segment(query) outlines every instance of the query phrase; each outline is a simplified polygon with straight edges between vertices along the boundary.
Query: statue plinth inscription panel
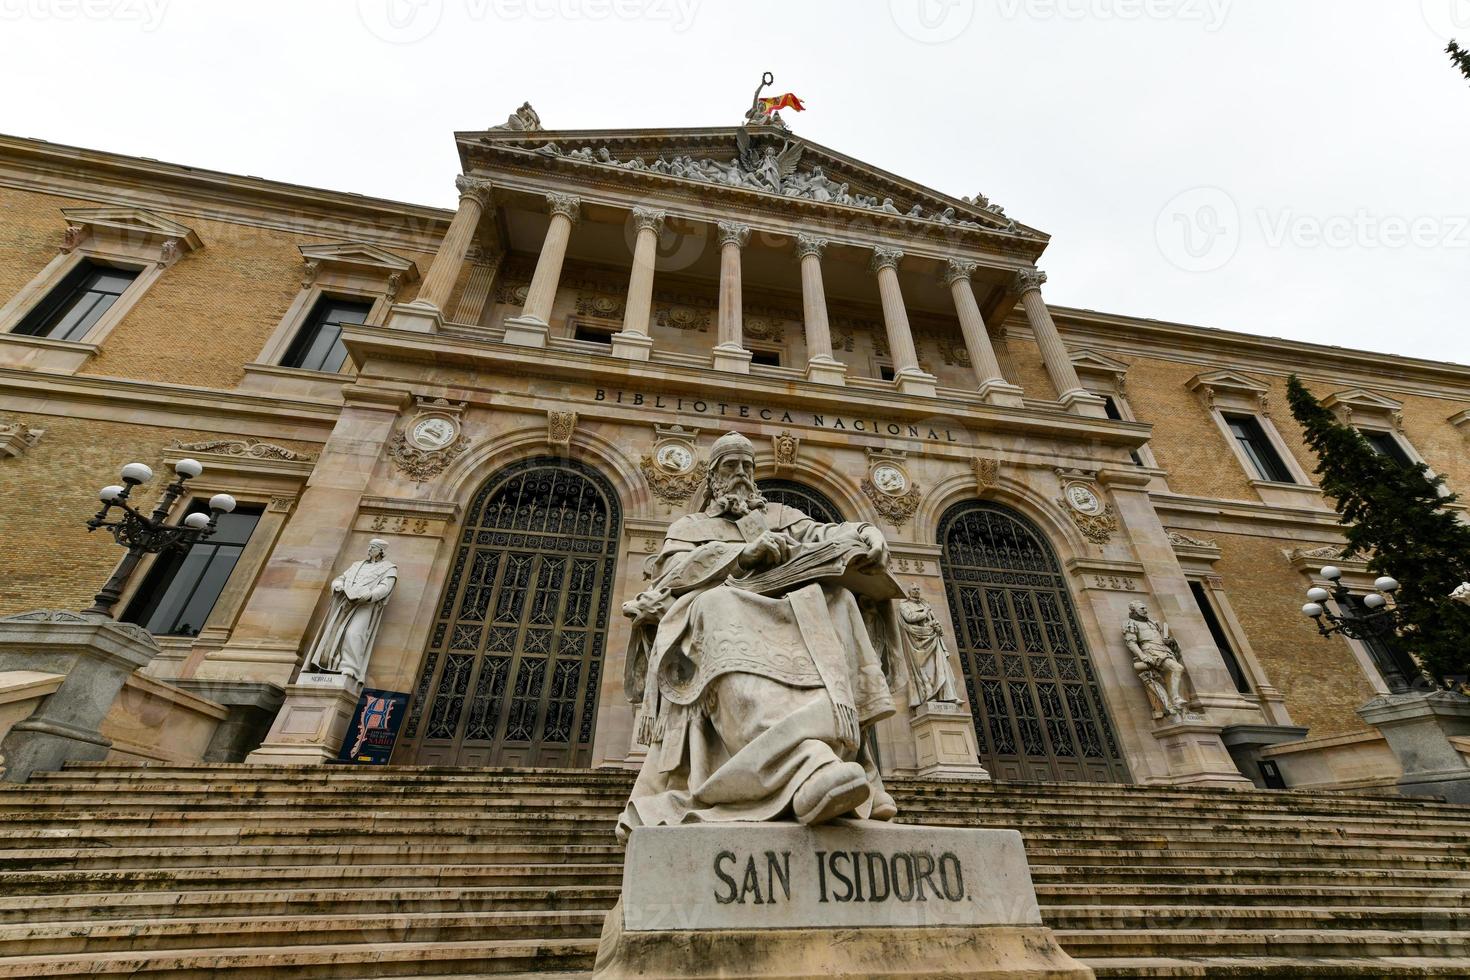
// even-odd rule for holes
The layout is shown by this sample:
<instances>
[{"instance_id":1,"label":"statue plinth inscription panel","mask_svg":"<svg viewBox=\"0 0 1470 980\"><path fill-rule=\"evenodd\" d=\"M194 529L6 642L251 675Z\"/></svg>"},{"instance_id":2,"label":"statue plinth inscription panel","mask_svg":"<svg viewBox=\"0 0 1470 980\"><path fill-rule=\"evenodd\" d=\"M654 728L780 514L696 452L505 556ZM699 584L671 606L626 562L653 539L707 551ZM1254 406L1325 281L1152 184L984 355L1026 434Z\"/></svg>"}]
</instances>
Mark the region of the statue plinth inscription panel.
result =
<instances>
[{"instance_id":1,"label":"statue plinth inscription panel","mask_svg":"<svg viewBox=\"0 0 1470 980\"><path fill-rule=\"evenodd\" d=\"M625 931L916 926L1040 925L1041 920L1019 832L1011 830L916 827L873 821L842 820L813 828L793 823L706 824L635 829L629 841L622 899Z\"/></svg>"}]
</instances>

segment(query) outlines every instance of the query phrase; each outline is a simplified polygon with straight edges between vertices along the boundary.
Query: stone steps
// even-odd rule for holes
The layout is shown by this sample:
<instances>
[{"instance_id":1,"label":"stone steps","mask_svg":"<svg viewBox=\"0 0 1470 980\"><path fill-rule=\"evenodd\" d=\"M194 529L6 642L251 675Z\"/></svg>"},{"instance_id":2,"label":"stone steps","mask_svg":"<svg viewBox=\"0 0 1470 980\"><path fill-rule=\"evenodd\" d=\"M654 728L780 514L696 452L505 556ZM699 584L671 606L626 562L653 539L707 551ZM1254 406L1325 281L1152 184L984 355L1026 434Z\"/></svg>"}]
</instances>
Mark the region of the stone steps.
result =
<instances>
[{"instance_id":1,"label":"stone steps","mask_svg":"<svg viewBox=\"0 0 1470 980\"><path fill-rule=\"evenodd\" d=\"M610 832L632 782L626 772L101 765L45 774L26 786L0 788L0 976L120 976L177 980L297 977L349 980L406 976L564 980L589 972L603 915L620 891L622 854ZM1470 976L1470 809L1391 798L1070 784L985 784L892 780L906 822L1018 828L1024 834L1044 917L1069 950L1107 976Z\"/></svg>"}]
</instances>

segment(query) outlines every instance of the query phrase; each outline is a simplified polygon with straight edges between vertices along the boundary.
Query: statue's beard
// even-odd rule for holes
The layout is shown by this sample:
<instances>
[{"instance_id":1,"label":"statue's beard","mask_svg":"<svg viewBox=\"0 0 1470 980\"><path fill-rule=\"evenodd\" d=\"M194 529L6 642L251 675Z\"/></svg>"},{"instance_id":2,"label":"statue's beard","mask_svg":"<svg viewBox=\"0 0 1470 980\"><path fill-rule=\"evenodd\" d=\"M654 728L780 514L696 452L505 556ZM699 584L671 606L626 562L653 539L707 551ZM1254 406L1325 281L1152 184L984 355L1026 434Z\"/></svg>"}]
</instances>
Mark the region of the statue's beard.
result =
<instances>
[{"instance_id":1,"label":"statue's beard","mask_svg":"<svg viewBox=\"0 0 1470 980\"><path fill-rule=\"evenodd\" d=\"M743 517L752 510L765 509L766 503L754 482L739 474L726 478L710 476L710 494L712 501L712 508L717 516Z\"/></svg>"}]
</instances>

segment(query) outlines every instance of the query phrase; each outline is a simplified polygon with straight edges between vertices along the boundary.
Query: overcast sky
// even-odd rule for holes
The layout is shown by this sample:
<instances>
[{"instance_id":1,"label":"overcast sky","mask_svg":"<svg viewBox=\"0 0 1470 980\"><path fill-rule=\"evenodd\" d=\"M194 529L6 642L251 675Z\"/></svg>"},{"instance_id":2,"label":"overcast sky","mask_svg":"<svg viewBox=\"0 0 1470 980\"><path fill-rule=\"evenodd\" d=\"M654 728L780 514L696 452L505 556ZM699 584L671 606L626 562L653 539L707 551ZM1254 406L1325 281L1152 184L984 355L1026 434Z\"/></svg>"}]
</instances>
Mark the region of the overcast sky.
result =
<instances>
[{"instance_id":1,"label":"overcast sky","mask_svg":"<svg viewBox=\"0 0 1470 980\"><path fill-rule=\"evenodd\" d=\"M954 195L985 194L1054 239L1043 259L1053 303L1470 364L1470 88L1441 51L1452 34L1470 46L1470 0L402 0L0 0L0 129L6 133L419 203L454 206L454 130L487 128L530 99L548 128L667 127L737 124L763 69L807 102L808 112L785 115L798 134Z\"/></svg>"}]
</instances>

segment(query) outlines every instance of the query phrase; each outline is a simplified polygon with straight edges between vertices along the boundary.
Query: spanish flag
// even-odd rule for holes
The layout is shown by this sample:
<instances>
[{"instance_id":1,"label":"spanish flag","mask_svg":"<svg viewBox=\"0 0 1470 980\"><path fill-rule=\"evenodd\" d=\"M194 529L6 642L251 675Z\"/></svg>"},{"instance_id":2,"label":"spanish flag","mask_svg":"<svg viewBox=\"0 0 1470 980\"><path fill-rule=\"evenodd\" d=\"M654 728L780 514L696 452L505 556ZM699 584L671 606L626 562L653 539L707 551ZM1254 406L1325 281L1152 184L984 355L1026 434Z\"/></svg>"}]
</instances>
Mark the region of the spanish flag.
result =
<instances>
[{"instance_id":1,"label":"spanish flag","mask_svg":"<svg viewBox=\"0 0 1470 980\"><path fill-rule=\"evenodd\" d=\"M804 111L804 106L797 96L789 92L779 96L759 99L759 104L763 113L769 115L783 109L789 108L797 112Z\"/></svg>"}]
</instances>

